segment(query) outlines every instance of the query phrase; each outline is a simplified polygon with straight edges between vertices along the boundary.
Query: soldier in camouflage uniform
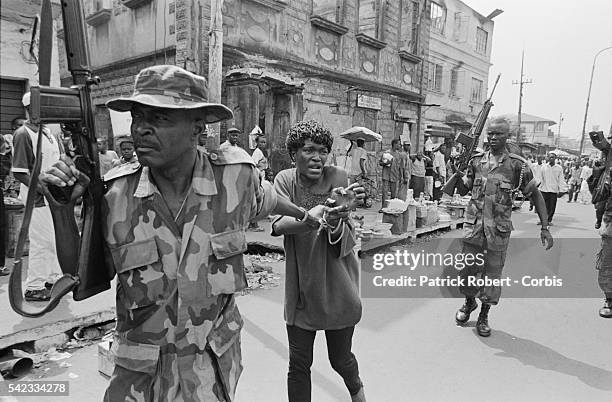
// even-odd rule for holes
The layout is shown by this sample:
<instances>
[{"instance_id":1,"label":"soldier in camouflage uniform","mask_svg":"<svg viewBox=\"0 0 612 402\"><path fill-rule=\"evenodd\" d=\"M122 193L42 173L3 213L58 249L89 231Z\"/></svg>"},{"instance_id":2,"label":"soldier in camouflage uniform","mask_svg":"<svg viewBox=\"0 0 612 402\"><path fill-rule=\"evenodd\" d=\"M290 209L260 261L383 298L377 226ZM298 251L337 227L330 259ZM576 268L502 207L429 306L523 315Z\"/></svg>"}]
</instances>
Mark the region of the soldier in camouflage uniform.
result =
<instances>
[{"instance_id":1,"label":"soldier in camouflage uniform","mask_svg":"<svg viewBox=\"0 0 612 402\"><path fill-rule=\"evenodd\" d=\"M105 216L104 229L109 265L117 274L117 327L112 349L116 366L105 396L106 401L134 400L143 401L232 401L241 371L240 333L243 323L233 295L246 287L242 253L247 249L245 230L249 221L273 212L306 220L313 219L306 211L277 196L269 182L260 182L258 172L249 155L239 147L207 153L197 150L197 139L207 124L231 118L232 112L221 104L208 104L205 79L174 66L155 66L141 71L137 77L133 96L108 102L108 108L120 111L130 111L132 115L131 131L141 166L132 164L120 165L107 173L108 187L105 197ZM89 180L65 157L41 177L45 185L74 186L73 200L81 194ZM61 206L53 205L61 214Z\"/></svg>"},{"instance_id":2,"label":"soldier in camouflage uniform","mask_svg":"<svg viewBox=\"0 0 612 402\"><path fill-rule=\"evenodd\" d=\"M491 306L498 303L501 293L501 286L485 286L480 288L468 285L467 279L481 273L483 278L500 279L513 226L511 220L513 191L519 190L526 196L533 200L542 225L541 230L541 239L547 250L553 246L553 240L548 228L547 214L544 201L526 161L518 155L508 152L506 144L510 131L510 124L505 118L492 120L488 130L489 151L475 154L470 161L466 176L462 172L455 173L464 177L458 181L457 190L462 196L471 190L472 195L465 217L463 254L475 254L484 253L484 266L473 266L464 268L460 273L465 285L460 287L460 292L466 296L465 304L456 312L456 323L465 324L469 319L470 313L478 307L475 297L479 296L482 304L476 327L479 336L489 336L491 331L488 325L488 313Z\"/></svg>"},{"instance_id":3,"label":"soldier in camouflage uniform","mask_svg":"<svg viewBox=\"0 0 612 402\"><path fill-rule=\"evenodd\" d=\"M601 248L597 255L596 264L596 268L598 271L598 283L605 296L604 306L599 310L599 315L604 318L612 318L612 191L607 200L601 202L605 204L603 215L603 223L599 231L601 238ZM610 143L604 140L600 141L597 136L591 134L592 144L604 154L604 166L608 166L612 161L612 147ZM605 177L612 174L608 167L608 171L604 170L601 174L599 180L609 180L609 176ZM612 140L612 136L608 137Z\"/></svg>"}]
</instances>

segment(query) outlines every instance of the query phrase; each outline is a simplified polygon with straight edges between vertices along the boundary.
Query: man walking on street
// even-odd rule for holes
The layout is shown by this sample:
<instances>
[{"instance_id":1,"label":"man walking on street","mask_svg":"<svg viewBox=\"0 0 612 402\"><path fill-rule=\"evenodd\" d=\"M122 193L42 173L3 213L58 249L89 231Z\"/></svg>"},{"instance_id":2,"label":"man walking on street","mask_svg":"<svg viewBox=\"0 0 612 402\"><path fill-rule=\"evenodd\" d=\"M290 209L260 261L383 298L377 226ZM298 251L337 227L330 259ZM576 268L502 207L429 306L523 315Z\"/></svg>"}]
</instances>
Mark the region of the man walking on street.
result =
<instances>
[{"instance_id":1,"label":"man walking on street","mask_svg":"<svg viewBox=\"0 0 612 402\"><path fill-rule=\"evenodd\" d=\"M460 287L460 291L466 297L464 305L457 311L455 318L457 324L462 325L468 321L471 313L477 308L476 296L480 298L482 305L476 325L477 334L486 338L492 333L488 323L488 314L491 306L498 303L501 293L501 287L497 285L473 286L468 284L468 280L481 272L484 279L500 279L505 261L510 235L513 228L511 219L513 191L519 190L527 197L532 199L541 222L541 241L548 251L553 245L553 239L548 229L548 223L544 201L537 187L527 163L522 157L507 151L506 144L510 134L511 123L506 118L497 118L492 121L487 132L490 149L483 153L478 153L470 160L467 173L456 172L463 179L457 180L457 192L463 196L471 190L472 196L465 215L463 247L463 255L484 255L484 264L480 266L474 265L466 267L460 271L460 276L466 285Z\"/></svg>"},{"instance_id":2,"label":"man walking on street","mask_svg":"<svg viewBox=\"0 0 612 402\"><path fill-rule=\"evenodd\" d=\"M28 191L32 190L37 193L29 227L29 255L25 294L25 301L50 301L50 291L53 285L62 274L57 258L53 221L50 210L44 199L43 194L38 192L38 189L29 189L30 175L34 166L38 136L39 126L27 121L14 132L14 149L12 171L14 176L21 184L19 197L25 203ZM47 128L43 126L43 134L41 143L42 159L41 172L49 168L58 161L63 150L60 139ZM30 119L30 92L24 95L22 102Z\"/></svg>"},{"instance_id":3,"label":"man walking on street","mask_svg":"<svg viewBox=\"0 0 612 402\"><path fill-rule=\"evenodd\" d=\"M131 132L142 167L136 170L126 169L109 178L103 202L105 244L110 252L106 260L117 276L117 321L112 349L115 366L104 400L177 401L232 401L242 368L241 361L240 334L243 322L235 302L235 294L247 287L242 254L246 250L245 229L250 219L266 216L271 212L318 224L318 218L277 196L270 183L261 180L251 158L243 149L234 147L204 153L197 150L197 139L207 124L232 118L232 112L224 105L208 102L206 79L174 66L147 67L138 74L132 96L108 101L107 106L113 110L132 113ZM42 185L72 186L72 201L82 194L89 180L67 157L40 175ZM63 242L62 248L73 247L79 236L75 224L56 228L60 237L75 240ZM53 202L54 214L68 222L73 217L73 204L63 205Z\"/></svg>"},{"instance_id":4,"label":"man walking on street","mask_svg":"<svg viewBox=\"0 0 612 402\"><path fill-rule=\"evenodd\" d=\"M569 188L568 201L566 202L571 203L573 199L573 201L577 201L581 186L582 181L581 176L583 169L581 165L580 161L573 162L573 166L570 171Z\"/></svg>"},{"instance_id":5,"label":"man walking on street","mask_svg":"<svg viewBox=\"0 0 612 402\"><path fill-rule=\"evenodd\" d=\"M551 153L548 156L548 163L543 165L541 173L541 181L540 190L544 199L548 215L548 224L552 226L553 222L552 222L556 208L558 198L563 186L564 186L565 182L563 175L563 169L560 165L555 163L556 156Z\"/></svg>"}]
</instances>

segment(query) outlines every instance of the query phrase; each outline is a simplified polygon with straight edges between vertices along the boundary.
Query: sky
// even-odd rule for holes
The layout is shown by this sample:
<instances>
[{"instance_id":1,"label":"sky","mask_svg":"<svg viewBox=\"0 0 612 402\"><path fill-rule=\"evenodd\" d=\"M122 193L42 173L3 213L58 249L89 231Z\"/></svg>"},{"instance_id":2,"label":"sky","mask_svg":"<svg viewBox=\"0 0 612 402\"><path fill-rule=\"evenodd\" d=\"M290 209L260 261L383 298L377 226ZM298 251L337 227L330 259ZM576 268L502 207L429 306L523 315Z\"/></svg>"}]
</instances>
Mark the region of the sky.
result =
<instances>
[{"instance_id":1,"label":"sky","mask_svg":"<svg viewBox=\"0 0 612 402\"><path fill-rule=\"evenodd\" d=\"M612 46L612 0L464 0L462 1L485 17L496 8L503 9L503 13L495 18L491 58L492 65L489 71L489 89L498 73L502 74L493 98L494 107L489 115L495 115L518 112L519 86L511 83L520 79L521 51L525 51L524 77L534 82L524 85L522 112L559 122L560 112L564 116L560 129L562 137L579 138L582 131L590 76L595 54L600 50ZM612 122L612 48L599 54L596 62L586 128L587 133L597 124L607 135ZM560 126L556 125L550 128L557 134Z\"/></svg>"}]
</instances>

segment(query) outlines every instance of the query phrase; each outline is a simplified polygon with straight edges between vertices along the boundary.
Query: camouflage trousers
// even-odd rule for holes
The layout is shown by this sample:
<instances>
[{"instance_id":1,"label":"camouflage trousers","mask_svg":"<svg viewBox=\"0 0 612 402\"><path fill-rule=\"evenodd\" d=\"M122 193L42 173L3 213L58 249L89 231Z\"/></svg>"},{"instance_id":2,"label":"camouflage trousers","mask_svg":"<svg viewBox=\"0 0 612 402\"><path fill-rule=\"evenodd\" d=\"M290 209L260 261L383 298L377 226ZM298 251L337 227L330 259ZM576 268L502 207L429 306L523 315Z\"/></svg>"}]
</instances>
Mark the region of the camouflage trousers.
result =
<instances>
[{"instance_id":1,"label":"camouflage trousers","mask_svg":"<svg viewBox=\"0 0 612 402\"><path fill-rule=\"evenodd\" d=\"M203 352L198 352L193 355L193 367L179 372L176 353L161 352L156 363L150 364L142 359L134 359L119 361L115 360L115 367L104 397L104 402L129 401L181 401L231 402L242 367L240 363L241 359L241 351L240 340L236 340L230 348L219 358L208 346ZM223 373L233 373L229 377Z\"/></svg>"},{"instance_id":2,"label":"camouflage trousers","mask_svg":"<svg viewBox=\"0 0 612 402\"><path fill-rule=\"evenodd\" d=\"M596 268L598 271L598 282L601 289L605 294L607 298L612 298L612 216L608 215L609 216L604 216L601 231L601 248L597 255L596 264Z\"/></svg>"},{"instance_id":3,"label":"camouflage trousers","mask_svg":"<svg viewBox=\"0 0 612 402\"><path fill-rule=\"evenodd\" d=\"M460 271L459 275L466 285L459 287L460 292L467 297L478 297L484 303L496 305L501 297L501 286L482 286L480 287L467 285L469 277L475 277L480 273L482 278L496 279L500 279L505 262L506 254L506 249L499 251L487 249L485 240L484 246L477 245L464 242L462 253L475 255L479 253L484 254L484 266L473 265L467 266Z\"/></svg>"}]
</instances>

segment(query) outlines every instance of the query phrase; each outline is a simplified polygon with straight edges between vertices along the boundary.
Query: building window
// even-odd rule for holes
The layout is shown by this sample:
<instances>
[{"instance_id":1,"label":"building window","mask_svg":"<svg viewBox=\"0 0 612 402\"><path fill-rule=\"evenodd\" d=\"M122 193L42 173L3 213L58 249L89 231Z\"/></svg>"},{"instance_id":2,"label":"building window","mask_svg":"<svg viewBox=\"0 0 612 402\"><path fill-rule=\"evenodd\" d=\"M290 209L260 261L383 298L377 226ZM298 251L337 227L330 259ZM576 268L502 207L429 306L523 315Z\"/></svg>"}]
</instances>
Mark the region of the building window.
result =
<instances>
[{"instance_id":1,"label":"building window","mask_svg":"<svg viewBox=\"0 0 612 402\"><path fill-rule=\"evenodd\" d=\"M341 23L342 0L313 0L313 10L312 15L321 17L329 21L337 23Z\"/></svg>"},{"instance_id":2,"label":"building window","mask_svg":"<svg viewBox=\"0 0 612 402\"><path fill-rule=\"evenodd\" d=\"M536 122L535 127L535 132L544 132L545 130L545 122Z\"/></svg>"},{"instance_id":3,"label":"building window","mask_svg":"<svg viewBox=\"0 0 612 402\"><path fill-rule=\"evenodd\" d=\"M488 36L488 32L479 27L477 27L476 36L476 52L481 54L486 55Z\"/></svg>"},{"instance_id":4,"label":"building window","mask_svg":"<svg viewBox=\"0 0 612 402\"><path fill-rule=\"evenodd\" d=\"M437 64L432 62L428 62L426 81L427 88L432 91L441 91L442 77L442 69L443 69L442 65Z\"/></svg>"},{"instance_id":5,"label":"building window","mask_svg":"<svg viewBox=\"0 0 612 402\"><path fill-rule=\"evenodd\" d=\"M411 34L411 41L409 47L412 53L416 55L418 51L417 47L417 43L419 24L419 15L420 17L419 7L420 5L418 1L412 1L412 11Z\"/></svg>"},{"instance_id":6,"label":"building window","mask_svg":"<svg viewBox=\"0 0 612 402\"><path fill-rule=\"evenodd\" d=\"M431 27L432 31L437 33L444 34L444 30L446 15L446 10L440 5L432 1L431 6L431 15L430 13L431 21Z\"/></svg>"},{"instance_id":7,"label":"building window","mask_svg":"<svg viewBox=\"0 0 612 402\"><path fill-rule=\"evenodd\" d=\"M469 21L469 16L465 15L461 12L456 12L454 19L454 25L453 38L455 41L463 43L467 41Z\"/></svg>"},{"instance_id":8,"label":"building window","mask_svg":"<svg viewBox=\"0 0 612 402\"><path fill-rule=\"evenodd\" d=\"M419 21L419 2L412 0L402 0L400 9L401 17L401 28L400 47L404 48L412 54L417 55L417 48Z\"/></svg>"},{"instance_id":9,"label":"building window","mask_svg":"<svg viewBox=\"0 0 612 402\"><path fill-rule=\"evenodd\" d=\"M449 96L457 96L458 78L458 71L456 70L451 70L451 76L450 85Z\"/></svg>"},{"instance_id":10,"label":"building window","mask_svg":"<svg viewBox=\"0 0 612 402\"><path fill-rule=\"evenodd\" d=\"M380 0L359 0L358 17L358 32L369 36L378 39L379 27L380 4Z\"/></svg>"},{"instance_id":11,"label":"building window","mask_svg":"<svg viewBox=\"0 0 612 402\"><path fill-rule=\"evenodd\" d=\"M475 78L472 78L472 82L471 93L470 101L476 103L481 103L482 101L482 97L483 81L479 79Z\"/></svg>"}]
</instances>

